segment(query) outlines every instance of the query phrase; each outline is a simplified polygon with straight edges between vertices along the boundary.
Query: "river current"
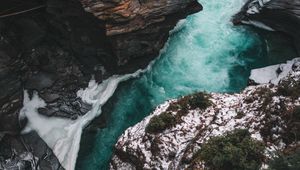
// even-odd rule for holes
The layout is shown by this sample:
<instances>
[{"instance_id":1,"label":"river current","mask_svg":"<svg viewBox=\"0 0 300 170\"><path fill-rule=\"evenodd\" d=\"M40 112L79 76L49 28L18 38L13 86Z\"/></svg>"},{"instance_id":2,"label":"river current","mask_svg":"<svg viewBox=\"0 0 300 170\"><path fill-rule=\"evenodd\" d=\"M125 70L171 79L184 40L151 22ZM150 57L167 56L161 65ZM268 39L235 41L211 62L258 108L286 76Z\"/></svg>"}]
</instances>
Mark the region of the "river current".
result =
<instances>
[{"instance_id":1,"label":"river current","mask_svg":"<svg viewBox=\"0 0 300 170\"><path fill-rule=\"evenodd\" d=\"M135 124L151 113L152 110L158 105L169 99L192 93L197 91L218 92L238 92L247 86L248 79L251 69L283 62L289 58L287 57L278 58L269 56L270 54L267 41L251 29L244 26L233 26L230 21L232 16L239 11L245 0L198 0L204 7L203 11L188 17L187 19L180 21L176 27L170 34L169 40L165 47L150 69L138 78L121 83L111 99L104 106L102 116L105 126L99 130L93 133L88 132L83 134L81 141L80 151L77 159L76 170L92 170L107 169L113 152L113 147L116 142L118 137L130 126Z\"/></svg>"}]
</instances>

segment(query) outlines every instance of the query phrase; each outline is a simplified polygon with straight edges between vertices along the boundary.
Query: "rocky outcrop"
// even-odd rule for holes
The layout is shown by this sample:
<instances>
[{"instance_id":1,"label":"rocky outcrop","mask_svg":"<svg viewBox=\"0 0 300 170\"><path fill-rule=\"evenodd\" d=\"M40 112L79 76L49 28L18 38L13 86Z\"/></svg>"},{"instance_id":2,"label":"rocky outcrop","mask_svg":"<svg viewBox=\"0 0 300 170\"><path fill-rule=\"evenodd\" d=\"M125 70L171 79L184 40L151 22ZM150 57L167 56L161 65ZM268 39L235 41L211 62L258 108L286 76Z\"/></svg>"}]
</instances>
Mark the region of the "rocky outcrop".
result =
<instances>
[{"instance_id":1,"label":"rocky outcrop","mask_svg":"<svg viewBox=\"0 0 300 170\"><path fill-rule=\"evenodd\" d=\"M49 116L60 116L75 119L86 112L91 108L77 98L76 93L80 88L85 87L93 74L98 82L112 74L130 72L147 65L158 54L168 37L168 33L175 25L178 20L200 10L201 6L195 0L167 2L169 1L158 2L120 1L82 1L86 9L99 17L97 18L84 11L79 1L73 0L64 1L54 0L49 0L44 3L36 0L31 0L26 3L22 2L12 11L8 11L11 15L4 15L0 21L0 76L1 80L0 85L3 90L0 94L1 121L14 120L12 124L0 123L0 131L18 131L18 112L22 104L23 89L37 90L41 96L48 104L46 108L38 110L42 114ZM21 11L26 11L37 8L38 9L19 15L14 15ZM6 3L1 7L9 9L11 3ZM12 1L11 5L16 4Z\"/></svg>"},{"instance_id":2,"label":"rocky outcrop","mask_svg":"<svg viewBox=\"0 0 300 170\"><path fill-rule=\"evenodd\" d=\"M0 169L8 170L12 169L13 170L22 170L27 169L34 170L40 168L40 169L55 170L61 170L63 169L55 156L52 151L39 137L37 133L33 132L25 135L20 136L16 136L6 135L0 142Z\"/></svg>"},{"instance_id":3,"label":"rocky outcrop","mask_svg":"<svg viewBox=\"0 0 300 170\"><path fill-rule=\"evenodd\" d=\"M298 133L300 129L299 125L300 119L296 118L293 113L300 114L297 110L300 103L299 99L300 95L300 58L294 60L288 72L285 76L281 76L279 71L277 78L281 79L277 85L268 83L255 86L250 86L240 93L234 94L225 94L211 93L209 100L212 103L206 109L200 108L197 109L193 108L191 103L187 106L183 106L189 97L169 101L157 107L153 113L142 121L134 126L127 129L119 139L115 147L115 152L110 165L110 169L123 169L119 167L127 167L124 169L151 169L155 168L162 169L203 169L203 162L197 162L193 161L195 154L200 150L202 145L212 137L224 134L235 129L247 129L251 133L251 137L264 143L266 147L266 155L265 164L273 151L284 150L296 145L299 141L293 134ZM151 133L147 131L147 127L152 118L168 112L174 116L177 124L155 133ZM275 72L281 67L277 65L277 68L268 71ZM174 124L174 120L170 123Z\"/></svg>"},{"instance_id":4,"label":"rocky outcrop","mask_svg":"<svg viewBox=\"0 0 300 170\"><path fill-rule=\"evenodd\" d=\"M30 91L37 90L48 104L47 108L40 110L40 113L49 116L60 116L75 119L79 116L86 113L90 107L77 98L76 92L81 88L86 87L93 73L100 82L104 73L104 68L114 67L108 62L103 61L109 60L110 52L105 47L105 32L103 23L90 14L86 13L82 8L80 3L76 1L60 1L50 0L40 9L19 15L2 18L0 21L0 77L2 90L0 94L0 131L9 131L16 134L19 130L18 125L18 112L22 106L23 98L23 90L26 89ZM41 6L40 2L33 0L31 5L27 6L20 2L20 5L16 7L19 12L37 6ZM102 37L102 39L98 39L94 37Z\"/></svg>"},{"instance_id":5,"label":"rocky outcrop","mask_svg":"<svg viewBox=\"0 0 300 170\"><path fill-rule=\"evenodd\" d=\"M300 31L299 33L300 27L300 2L297 0L248 0L248 1L238 14L233 18L233 23L238 24L249 24L266 29L279 31L285 33L293 38L295 42L294 44L300 54Z\"/></svg>"},{"instance_id":6,"label":"rocky outcrop","mask_svg":"<svg viewBox=\"0 0 300 170\"><path fill-rule=\"evenodd\" d=\"M113 74L122 74L134 71L145 66L158 54L168 37L168 32L174 27L178 20L185 17L189 14L199 11L201 7L195 0L151 2L130 0L124 1L87 1L71 0L30 0L26 1L14 0L0 2L0 85L1 89L0 96L0 140L11 140L16 141L20 144L7 144L7 149L14 150L22 143L20 132L28 120L19 120L19 112L22 107L24 89L28 90L30 94L37 90L42 99L46 102L47 106L38 110L39 114L49 117L53 116L71 119L76 119L91 110L91 105L84 103L75 93L81 88L86 87L93 74L96 81L100 82ZM41 158L42 153L49 153L46 145L34 152L23 148L16 153L2 155L0 151L0 168L9 166L5 162L15 163L24 162L23 155L31 154L30 162ZM37 135L30 133L28 138L36 139L37 142L43 143ZM29 143L30 148L36 142ZM35 164L36 169L41 164ZM85 9L91 13L84 11L83 4Z\"/></svg>"},{"instance_id":7,"label":"rocky outcrop","mask_svg":"<svg viewBox=\"0 0 300 170\"><path fill-rule=\"evenodd\" d=\"M169 32L174 27L178 20L186 17L188 15L199 11L203 8L196 0L171 0L173 1L165 0L157 1L135 0L108 0L110 1L99 0L95 1L91 0L81 0L85 10L92 13L101 20L105 21L106 33L111 44L114 55L117 57L118 63L122 70L136 70L136 67L145 67L159 52L168 38Z\"/></svg>"},{"instance_id":8,"label":"rocky outcrop","mask_svg":"<svg viewBox=\"0 0 300 170\"><path fill-rule=\"evenodd\" d=\"M19 121L19 114L20 110L23 106L23 90L27 89L30 93L35 90L39 92L47 104L47 107L39 110L39 113L48 116L56 116L74 119L84 114L92 107L77 97L76 92L87 85L93 73L99 82L105 74L103 67L108 68L112 65L109 60L110 52L105 47L105 31L103 23L92 15L85 12L78 1L59 1L51 0L44 2L34 0L24 2L16 1L1 2L1 8L8 10L8 13L13 14L37 7L40 7L35 10L20 14L1 18L0 21L0 85L1 89L0 96L0 136L4 136L0 145L13 152L0 151L0 164L5 169L16 169L15 165L24 164L25 168L19 167L24 170L28 166L32 169L58 169L60 164L51 151L36 133L27 133L26 138L31 140L25 146L23 141L24 135L20 135L20 131L26 124L26 119ZM28 162L36 161L34 165L29 165ZM51 158L52 161L44 162ZM32 156L29 160L28 155ZM98 39L94 37L103 37ZM36 147L40 145L41 143L42 147ZM7 142L4 146L3 142Z\"/></svg>"}]
</instances>

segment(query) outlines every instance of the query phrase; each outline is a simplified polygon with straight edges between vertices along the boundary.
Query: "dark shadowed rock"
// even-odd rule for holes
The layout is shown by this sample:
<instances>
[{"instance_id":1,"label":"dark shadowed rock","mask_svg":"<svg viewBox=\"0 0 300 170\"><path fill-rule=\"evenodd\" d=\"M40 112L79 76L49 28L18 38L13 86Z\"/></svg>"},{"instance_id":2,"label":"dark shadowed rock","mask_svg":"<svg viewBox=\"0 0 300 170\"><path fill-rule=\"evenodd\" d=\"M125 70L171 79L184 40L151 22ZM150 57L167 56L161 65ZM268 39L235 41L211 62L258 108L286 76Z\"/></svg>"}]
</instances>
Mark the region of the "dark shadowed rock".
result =
<instances>
[{"instance_id":1,"label":"dark shadowed rock","mask_svg":"<svg viewBox=\"0 0 300 170\"><path fill-rule=\"evenodd\" d=\"M0 169L18 169L22 170L29 169L34 170L38 169L49 170L61 170L63 169L59 163L57 159L50 148L40 138L34 131L30 133L25 135L15 136L8 135L4 136L0 143Z\"/></svg>"},{"instance_id":2,"label":"dark shadowed rock","mask_svg":"<svg viewBox=\"0 0 300 170\"><path fill-rule=\"evenodd\" d=\"M39 72L39 73L34 74L30 76L30 78L26 80L25 87L25 89L34 89L39 91L45 88L50 88L52 86L56 79L54 75L48 74L43 72Z\"/></svg>"},{"instance_id":3,"label":"dark shadowed rock","mask_svg":"<svg viewBox=\"0 0 300 170\"><path fill-rule=\"evenodd\" d=\"M35 132L27 135L19 135L21 130L26 125L27 119L19 120L19 112L22 107L23 97L23 90L27 90L30 94L34 91L38 91L39 96L46 102L47 107L37 109L40 114L50 117L54 116L75 119L87 113L93 107L78 98L76 92L80 89L86 87L93 74L96 82L101 82L113 74L124 74L145 67L158 53L168 38L169 32L175 26L179 19L185 18L189 14L196 12L202 9L201 5L195 0L154 1L128 0L124 1L54 0L13 0L0 2L0 133L0 169L37 169L62 169L51 151ZM100 5L104 5L104 8L96 8ZM86 12L84 8L90 13Z\"/></svg>"},{"instance_id":4,"label":"dark shadowed rock","mask_svg":"<svg viewBox=\"0 0 300 170\"><path fill-rule=\"evenodd\" d=\"M92 13L101 20L105 21L106 33L112 48L113 52L117 59L117 64L119 67L119 72L131 72L145 66L158 55L159 51L167 40L169 35L169 31L173 29L179 19L185 18L188 15L199 11L203 8L196 0L176 0L170 1L166 0L156 1L126 0L113 1L113 0L108 1L96 0L81 0L81 1L85 8L85 10Z\"/></svg>"},{"instance_id":5,"label":"dark shadowed rock","mask_svg":"<svg viewBox=\"0 0 300 170\"><path fill-rule=\"evenodd\" d=\"M233 23L238 24L249 24L257 26L266 29L279 31L285 33L293 38L295 42L295 45L300 55L300 1L298 0L248 0L247 2L238 14L235 15L233 19Z\"/></svg>"}]
</instances>

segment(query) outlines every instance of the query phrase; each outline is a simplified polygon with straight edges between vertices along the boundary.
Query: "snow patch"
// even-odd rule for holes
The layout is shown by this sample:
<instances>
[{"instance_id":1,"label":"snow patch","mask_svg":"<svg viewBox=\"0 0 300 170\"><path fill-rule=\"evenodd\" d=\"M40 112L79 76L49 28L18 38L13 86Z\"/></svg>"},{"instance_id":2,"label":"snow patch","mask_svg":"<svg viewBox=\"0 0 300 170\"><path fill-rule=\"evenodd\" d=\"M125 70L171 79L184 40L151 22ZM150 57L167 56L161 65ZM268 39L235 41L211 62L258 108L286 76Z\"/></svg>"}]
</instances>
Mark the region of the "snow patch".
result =
<instances>
[{"instance_id":1,"label":"snow patch","mask_svg":"<svg viewBox=\"0 0 300 170\"><path fill-rule=\"evenodd\" d=\"M262 22L249 20L250 21L242 21L243 24L252 25L253 25L259 28L269 31L275 31L275 30L263 23Z\"/></svg>"},{"instance_id":2,"label":"snow patch","mask_svg":"<svg viewBox=\"0 0 300 170\"><path fill-rule=\"evenodd\" d=\"M28 122L25 128L21 133L27 133L33 130L35 130L39 135L47 144L51 148L58 159L62 165L66 170L71 170L75 169L75 166L80 144L80 140L83 128L89 124L93 119L101 114L101 108L113 94L117 87L120 82L139 76L143 71L139 70L134 73L121 76L117 75L113 76L99 84L96 83L95 80L91 80L87 88L86 89L82 89L77 92L78 97L82 98L83 101L93 105L92 109L89 112L75 120L66 119L66 118L51 117L47 117L38 113L38 108L46 107L46 103L38 96L37 92L34 92L32 98L30 98L26 90L24 92L24 98L23 107L20 112L21 118L27 117Z\"/></svg>"},{"instance_id":3,"label":"snow patch","mask_svg":"<svg viewBox=\"0 0 300 170\"><path fill-rule=\"evenodd\" d=\"M278 111L285 107L288 109L300 104L300 98L292 101L289 97L277 96L273 96L271 100L264 106L265 98L257 92L263 88L268 88L275 94L277 85L263 84L256 86L249 86L243 92L236 94L227 94L211 93L211 100L213 104L205 110L189 110L187 114L181 117L182 121L175 126L165 130L157 134L151 134L145 133L145 129L150 120L153 116L158 115L166 111L169 105L178 100L171 100L157 107L153 113L135 126L128 128L120 138L115 146L116 150L121 151L129 156L134 156L143 164L145 169L149 169L157 167L164 169L183 169L188 168L189 164L184 160L192 160L193 156L201 147L206 141L215 136L223 135L235 129L247 129L250 133L252 138L264 142L266 145L265 154L266 158L271 158L274 151L281 150L287 146L282 140L282 131L287 124L282 118L282 115L275 114L268 117L263 107L267 107ZM290 79L299 80L300 74L300 68L299 59L294 59L281 66L282 70L281 75L272 80L278 83L279 79ZM117 165L119 167L126 163L119 159L117 155L114 155L111 165ZM270 134L259 133L265 128L270 128ZM268 126L268 121L277 120L276 125ZM273 139L267 142L263 139L271 137ZM270 70L277 71L278 65ZM268 73L270 69L266 69L263 73ZM249 103L249 97L254 99ZM259 75L265 77L264 74L256 74ZM171 114L177 114L173 110ZM280 103L285 103L281 106Z\"/></svg>"},{"instance_id":4,"label":"snow patch","mask_svg":"<svg viewBox=\"0 0 300 170\"><path fill-rule=\"evenodd\" d=\"M281 79L287 76L292 69L293 65L298 64L299 64L300 60L300 58L295 58L295 59L287 61L287 63L286 64L282 64L274 65L262 68L252 70L249 79L252 80L256 83L261 84L271 83L277 85Z\"/></svg>"}]
</instances>

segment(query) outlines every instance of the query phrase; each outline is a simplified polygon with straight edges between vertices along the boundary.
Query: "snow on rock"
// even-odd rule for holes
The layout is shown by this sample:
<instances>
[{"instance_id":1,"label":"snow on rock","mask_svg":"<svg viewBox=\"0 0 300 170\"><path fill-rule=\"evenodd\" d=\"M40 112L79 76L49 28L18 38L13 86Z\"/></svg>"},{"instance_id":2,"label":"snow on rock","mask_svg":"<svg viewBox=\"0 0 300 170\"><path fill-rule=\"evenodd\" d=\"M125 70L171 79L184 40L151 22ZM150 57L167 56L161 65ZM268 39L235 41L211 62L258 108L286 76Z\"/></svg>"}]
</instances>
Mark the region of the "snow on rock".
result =
<instances>
[{"instance_id":1,"label":"snow on rock","mask_svg":"<svg viewBox=\"0 0 300 170\"><path fill-rule=\"evenodd\" d=\"M261 8L263 8L265 4L271 1L272 0L255 0L251 2L248 6L247 14L248 13L250 15L255 14L260 12Z\"/></svg>"},{"instance_id":2,"label":"snow on rock","mask_svg":"<svg viewBox=\"0 0 300 170\"><path fill-rule=\"evenodd\" d=\"M255 83L260 84L270 83L274 84L278 84L278 83L282 78L286 77L288 73L292 70L293 66L293 65L298 64L300 63L300 58L295 58L295 59L288 61L286 62L288 63L282 64L274 65L262 68L257 69L253 69L251 72L250 78L249 79L254 81Z\"/></svg>"},{"instance_id":3,"label":"snow on rock","mask_svg":"<svg viewBox=\"0 0 300 170\"><path fill-rule=\"evenodd\" d=\"M97 116L101 115L101 108L113 94L117 87L120 82L125 81L131 78L136 77L142 73L142 70L138 70L138 71L134 73L121 76L115 75L104 81L100 84L96 84L95 80L91 80L88 87L77 92L78 97L80 97L85 102L93 105L92 109L89 112L75 120L68 119L64 118L54 117L47 117L38 113L37 109L41 108L46 106L46 104L38 95L36 91L31 98L26 90L24 93L24 98L23 107L20 112L20 119L25 117L28 119L28 123L22 133L27 133L33 130L35 130L38 134L47 144L51 148L63 167L67 170L71 170L75 169L76 160L79 149L81 134L84 127Z\"/></svg>"},{"instance_id":4,"label":"snow on rock","mask_svg":"<svg viewBox=\"0 0 300 170\"><path fill-rule=\"evenodd\" d=\"M275 30L263 23L258 21L252 20L248 20L250 21L240 21L244 24L249 25L253 25L259 28L270 31L275 31Z\"/></svg>"},{"instance_id":5,"label":"snow on rock","mask_svg":"<svg viewBox=\"0 0 300 170\"><path fill-rule=\"evenodd\" d=\"M145 132L145 128L152 117L158 115L167 110L169 105L179 100L171 100L157 107L154 112L139 123L134 126L127 129L120 137L115 146L115 152L110 165L110 169L131 169L184 169L190 166L189 163L197 150L201 149L201 145L214 136L222 135L227 132L236 129L248 129L254 139L264 142L266 146L266 155L268 158L270 153L276 150L280 150L292 144L283 140L286 130L289 125L282 115L299 105L300 103L299 99L293 99L288 96L278 96L277 91L278 86L270 84L262 84L257 86L250 86L240 93L234 94L224 94L212 93L210 99L213 104L205 110L189 110L188 114L181 117L182 121L175 126L160 133L156 134L150 134ZM267 80L277 84L281 80L287 81L292 79L298 82L300 77L300 64L299 59L295 59L284 65L274 67L270 67L272 71L279 67L283 69L283 73L276 77L268 76L271 74L260 74L260 76L268 75ZM258 78L255 70L253 76ZM266 69L263 73L270 71ZM263 82L271 82L263 80ZM176 111L172 113L176 114Z\"/></svg>"}]
</instances>

